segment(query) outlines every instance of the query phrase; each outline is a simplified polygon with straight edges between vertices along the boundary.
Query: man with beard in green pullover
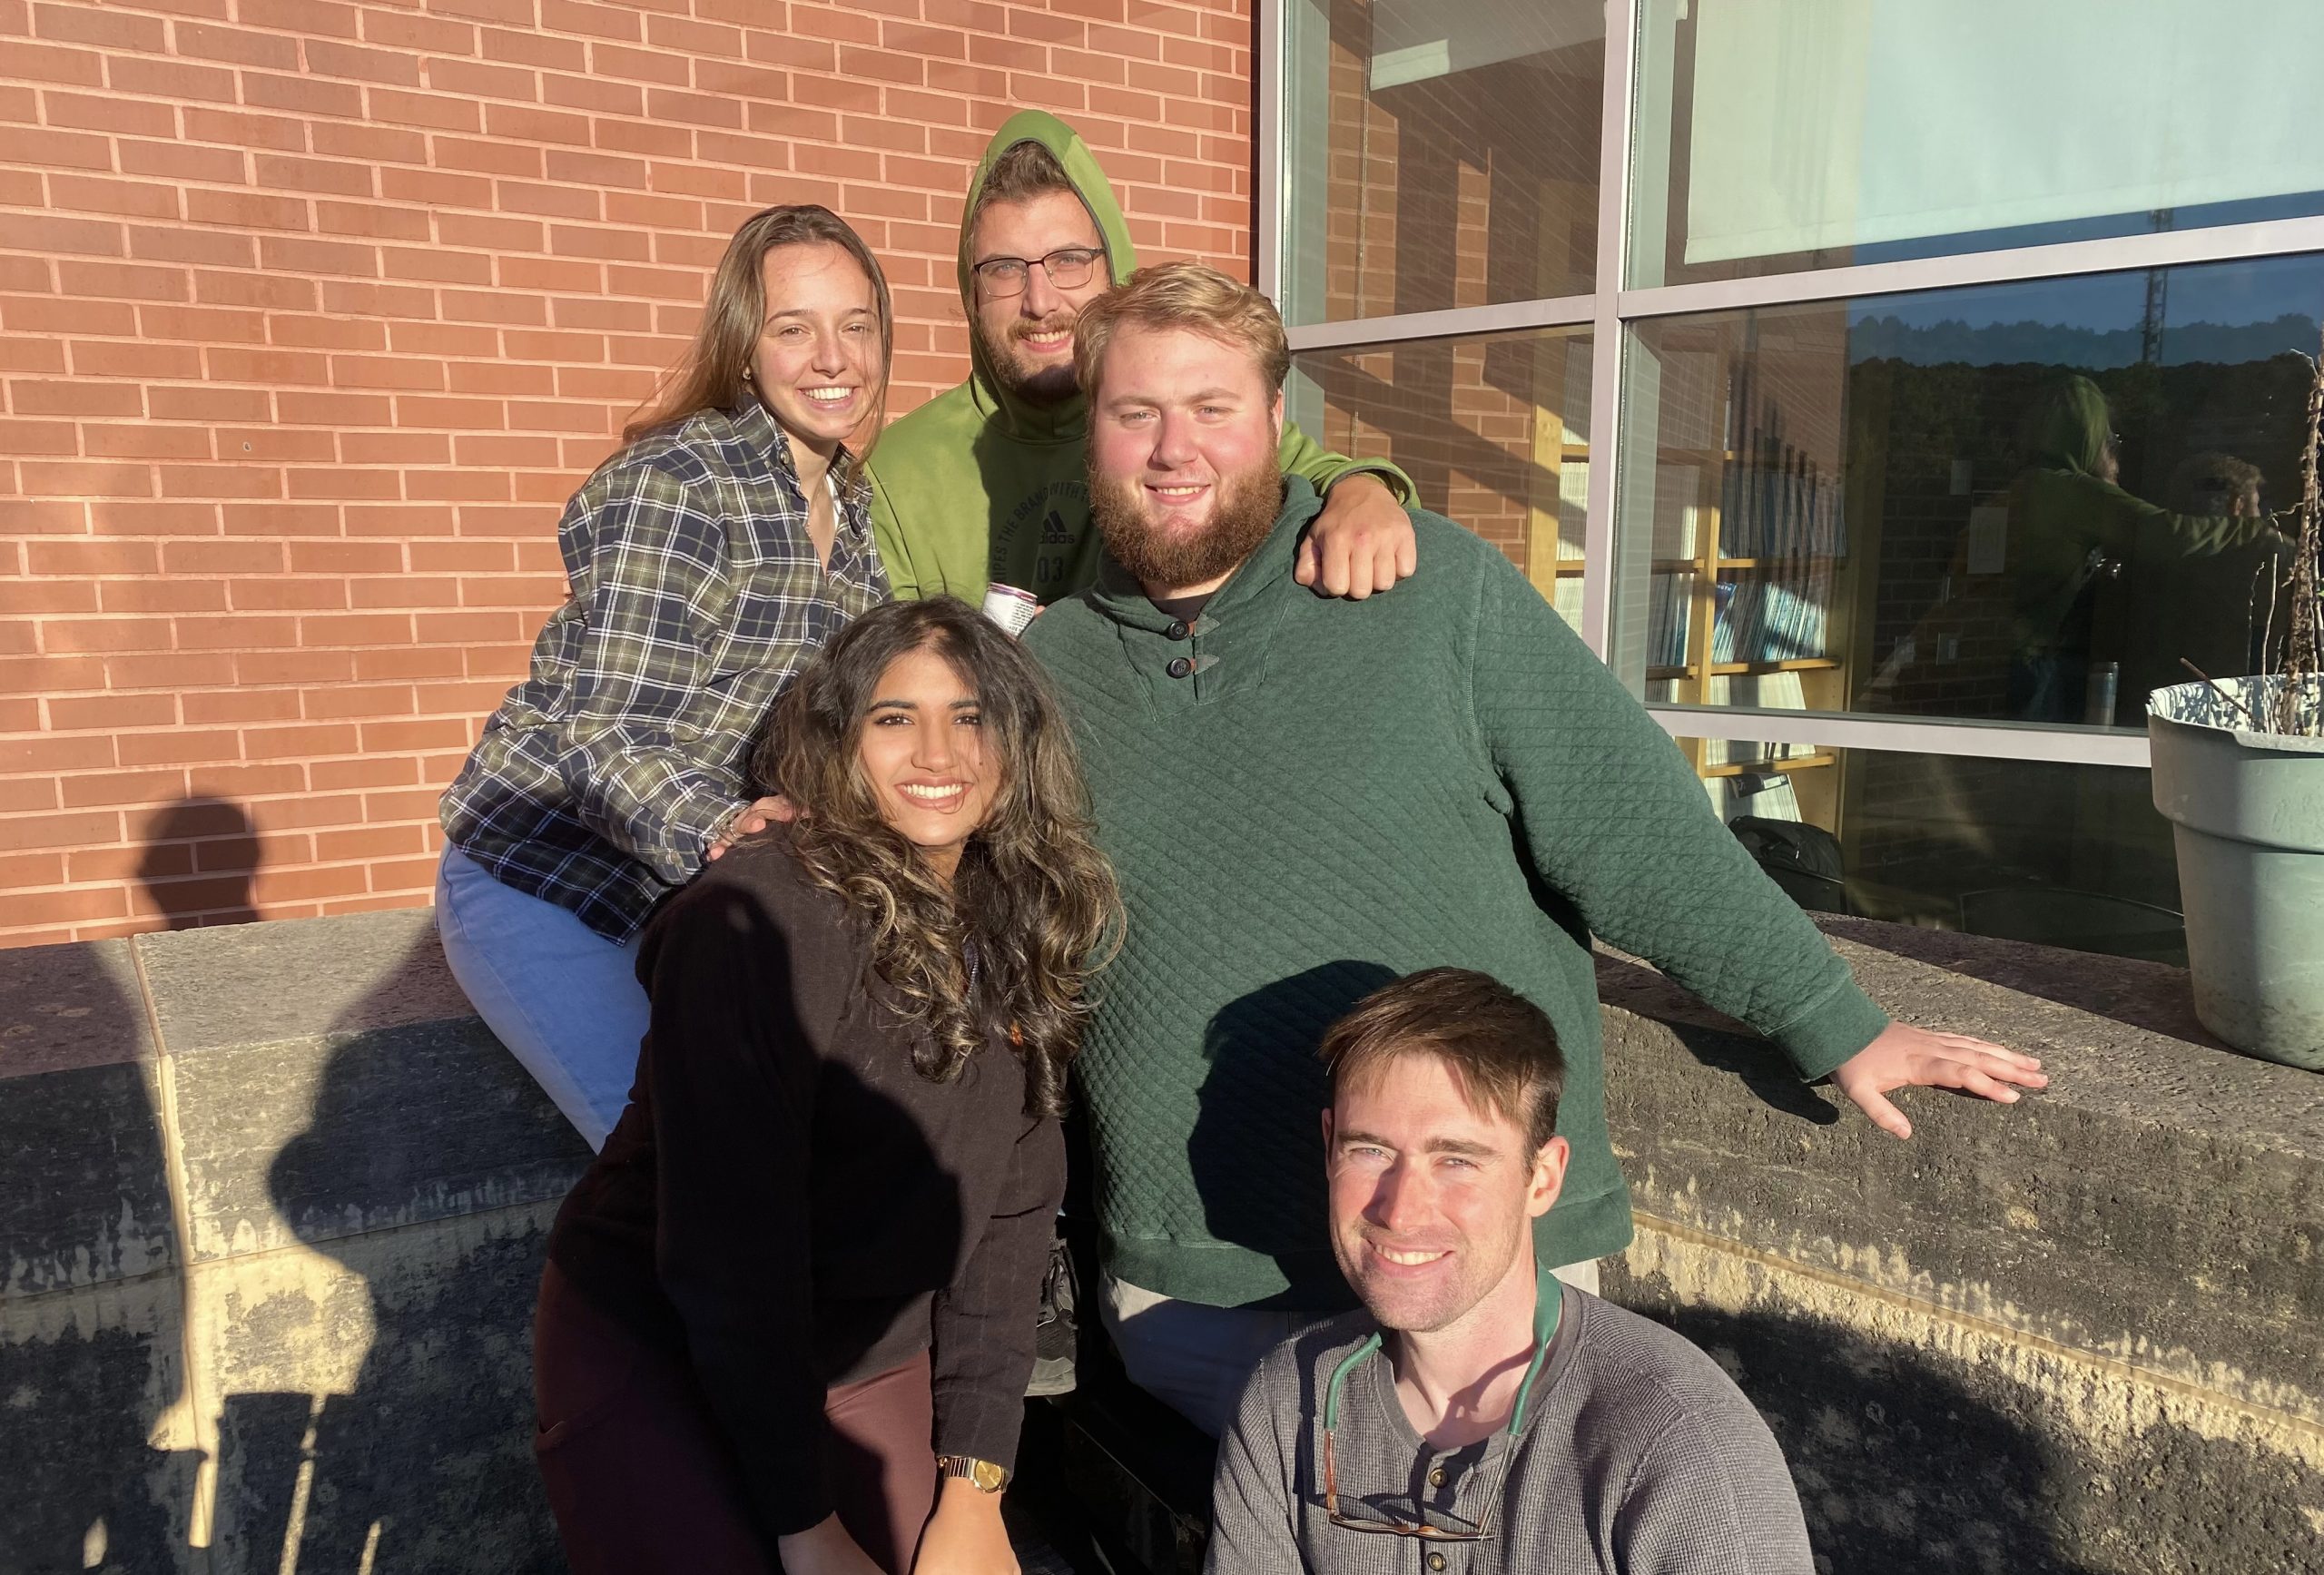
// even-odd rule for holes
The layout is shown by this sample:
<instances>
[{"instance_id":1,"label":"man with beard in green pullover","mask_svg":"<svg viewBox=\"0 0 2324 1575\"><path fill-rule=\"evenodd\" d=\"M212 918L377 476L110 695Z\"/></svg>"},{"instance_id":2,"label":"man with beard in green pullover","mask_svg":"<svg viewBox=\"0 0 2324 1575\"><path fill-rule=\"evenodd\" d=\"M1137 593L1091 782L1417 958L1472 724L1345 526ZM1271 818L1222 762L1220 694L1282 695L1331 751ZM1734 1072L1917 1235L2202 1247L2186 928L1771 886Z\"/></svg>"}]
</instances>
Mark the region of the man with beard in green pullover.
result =
<instances>
[{"instance_id":1,"label":"man with beard in green pullover","mask_svg":"<svg viewBox=\"0 0 2324 1575\"><path fill-rule=\"evenodd\" d=\"M1105 174L1077 133L1049 113L1027 110L1011 117L993 139L969 188L957 271L972 337L969 380L895 422L881 437L871 466L874 536L894 594L901 598L948 593L979 604L990 581L1016 587L1046 604L1089 583L1098 557L1083 465L1088 411L1073 367L1073 322L1079 310L1137 267L1128 227ZM1413 497L1410 480L1386 463L1358 463L1324 450L1287 425L1279 457L1286 473L1305 476L1330 501L1301 547L1300 582L1359 599L1413 572L1413 534L1401 504Z\"/></svg>"},{"instance_id":2,"label":"man with beard in green pullover","mask_svg":"<svg viewBox=\"0 0 2324 1575\"><path fill-rule=\"evenodd\" d=\"M1254 290L1196 263L1145 269L1083 311L1076 356L1090 398L1089 480L1104 554L1092 587L1055 605L1026 632L1071 713L1103 850L1116 869L1128 913L1124 949L1099 989L1078 1068L1091 1125L1105 1273L1100 1303L1131 1378L1216 1435L1252 1363L1305 1320L1350 1304L1326 1228L1319 1114L1329 1099L1316 1050L1325 1027L1386 979L1443 965L1488 973L1549 1015L1568 1068L1556 1124L1572 1153L1561 1195L1534 1229L1540 1263L1570 1273L1630 1241L1630 1208L1606 1127L1592 935L1652 961L1710 1004L1766 1034L1801 1078L1829 1077L1877 1123L1902 1137L1911 1129L1886 1091L1932 1083L2007 1102L2044 1081L2034 1059L1976 1039L1889 1022L1816 929L1722 826L1669 737L1496 548L1443 518L1414 511L1420 566L1393 594L1355 604L1318 600L1292 581L1295 541L1318 505L1311 484L1276 465L1288 350L1275 310ZM1400 1272L1426 1273L1439 1243L1395 1260Z\"/></svg>"}]
</instances>

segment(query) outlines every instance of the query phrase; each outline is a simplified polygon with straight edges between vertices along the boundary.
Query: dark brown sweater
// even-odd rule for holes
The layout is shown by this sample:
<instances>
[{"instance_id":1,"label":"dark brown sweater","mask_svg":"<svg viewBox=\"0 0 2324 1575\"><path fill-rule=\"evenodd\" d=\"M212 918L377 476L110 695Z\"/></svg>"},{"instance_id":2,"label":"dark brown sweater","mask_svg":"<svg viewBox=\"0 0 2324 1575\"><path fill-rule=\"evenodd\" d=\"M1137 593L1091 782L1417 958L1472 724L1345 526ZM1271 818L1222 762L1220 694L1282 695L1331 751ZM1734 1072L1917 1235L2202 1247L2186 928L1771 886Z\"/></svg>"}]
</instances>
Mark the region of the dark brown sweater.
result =
<instances>
[{"instance_id":1,"label":"dark brown sweater","mask_svg":"<svg viewBox=\"0 0 2324 1575\"><path fill-rule=\"evenodd\" d=\"M931 1351L936 1450L1013 1465L1025 1384L1032 1364L1039 1289L1065 1176L1059 1123L1025 1116L1023 1065L1004 1039L992 1040L948 1084L920 1077L911 1052L927 1035L866 990L864 934L837 898L809 886L782 834L732 851L665 906L650 925L639 958L653 1011L629 1107L558 1216L547 1253L582 1294L645 1338L686 1354L738 1462L765 1536L804 1531L830 1513L823 1412L826 1387L867 1378Z\"/></svg>"}]
</instances>

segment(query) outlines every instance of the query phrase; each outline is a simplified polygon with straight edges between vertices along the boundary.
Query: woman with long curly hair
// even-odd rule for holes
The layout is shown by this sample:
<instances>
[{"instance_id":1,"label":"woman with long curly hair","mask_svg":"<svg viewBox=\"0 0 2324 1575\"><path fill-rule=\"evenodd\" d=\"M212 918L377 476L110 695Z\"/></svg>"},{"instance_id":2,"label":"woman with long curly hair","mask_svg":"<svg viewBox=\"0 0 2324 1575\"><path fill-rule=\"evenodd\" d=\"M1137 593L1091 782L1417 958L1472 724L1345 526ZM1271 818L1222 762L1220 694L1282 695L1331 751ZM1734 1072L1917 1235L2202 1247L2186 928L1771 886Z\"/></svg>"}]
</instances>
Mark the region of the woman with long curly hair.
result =
<instances>
[{"instance_id":1,"label":"woman with long curly hair","mask_svg":"<svg viewBox=\"0 0 2324 1575\"><path fill-rule=\"evenodd\" d=\"M1091 971L1119 928L1113 876L1092 843L1079 767L1047 677L1012 639L957 599L880 606L842 631L782 697L756 774L796 806L796 822L739 843L655 917L643 945L652 1015L631 1102L552 1231L535 1329L539 1458L567 1553L576 1571L1003 1575L1017 1569L998 1514L1034 1356L1035 1310L1065 1175L1059 1117Z\"/></svg>"},{"instance_id":2,"label":"woman with long curly hair","mask_svg":"<svg viewBox=\"0 0 2324 1575\"><path fill-rule=\"evenodd\" d=\"M539 633L527 677L512 688L444 799L437 917L449 966L479 1013L595 1148L601 1144L628 1093L648 1009L635 972L636 939L654 908L715 857L755 807L744 787L748 753L783 682L848 619L888 597L889 586L872 540L862 459L882 419L892 341L891 300L877 261L852 227L822 207L770 207L740 225L714 274L694 343L659 398L625 430L625 444L575 493L557 527L570 596Z\"/></svg>"}]
</instances>

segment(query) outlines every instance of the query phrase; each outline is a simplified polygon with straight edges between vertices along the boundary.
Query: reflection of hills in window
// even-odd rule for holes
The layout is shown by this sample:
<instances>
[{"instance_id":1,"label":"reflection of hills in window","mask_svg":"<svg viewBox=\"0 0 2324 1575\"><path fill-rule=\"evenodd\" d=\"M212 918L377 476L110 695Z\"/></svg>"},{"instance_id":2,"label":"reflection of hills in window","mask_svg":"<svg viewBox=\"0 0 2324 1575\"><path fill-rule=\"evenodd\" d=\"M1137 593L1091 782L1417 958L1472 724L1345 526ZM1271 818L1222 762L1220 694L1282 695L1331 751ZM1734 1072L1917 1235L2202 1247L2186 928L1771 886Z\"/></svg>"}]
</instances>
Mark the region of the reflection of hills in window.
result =
<instances>
[{"instance_id":1,"label":"reflection of hills in window","mask_svg":"<svg viewBox=\"0 0 2324 1575\"><path fill-rule=\"evenodd\" d=\"M1857 319L1848 328L1848 359L1851 364L1886 359L1918 365L1964 363L1972 365L2047 364L2099 369L2133 366L2142 360L2142 333L2138 325L2105 330L2070 327L2031 320L1974 326L1954 319L1928 325L1910 325L1895 316L1878 315ZM2285 353L2312 354L2319 341L2319 324L2313 317L2290 312L2265 322L2225 323L2204 321L2170 325L2163 340L2162 364L2215 363L2236 364L2264 360Z\"/></svg>"}]
</instances>

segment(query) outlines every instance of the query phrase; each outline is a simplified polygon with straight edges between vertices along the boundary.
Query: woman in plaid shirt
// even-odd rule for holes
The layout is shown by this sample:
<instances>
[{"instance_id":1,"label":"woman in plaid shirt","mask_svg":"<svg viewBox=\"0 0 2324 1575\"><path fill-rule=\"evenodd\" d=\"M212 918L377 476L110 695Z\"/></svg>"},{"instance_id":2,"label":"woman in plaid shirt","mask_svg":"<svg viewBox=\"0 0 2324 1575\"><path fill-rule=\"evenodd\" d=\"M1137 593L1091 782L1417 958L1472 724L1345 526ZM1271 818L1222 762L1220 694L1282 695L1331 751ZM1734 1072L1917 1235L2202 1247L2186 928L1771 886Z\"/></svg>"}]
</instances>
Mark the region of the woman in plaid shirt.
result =
<instances>
[{"instance_id":1,"label":"woman in plaid shirt","mask_svg":"<svg viewBox=\"0 0 2324 1575\"><path fill-rule=\"evenodd\" d=\"M720 851L752 804L746 770L750 747L783 683L843 625L889 595L869 525L862 458L848 439L880 429L891 350L891 306L882 271L858 234L824 207L803 204L767 209L740 227L717 270L690 354L664 398L569 501L557 528L571 595L539 634L527 677L512 689L440 804L447 842L436 895L439 930L452 971L481 1015L593 1146L600 1147L625 1102L648 1015L634 951L648 912Z\"/></svg>"}]
</instances>

